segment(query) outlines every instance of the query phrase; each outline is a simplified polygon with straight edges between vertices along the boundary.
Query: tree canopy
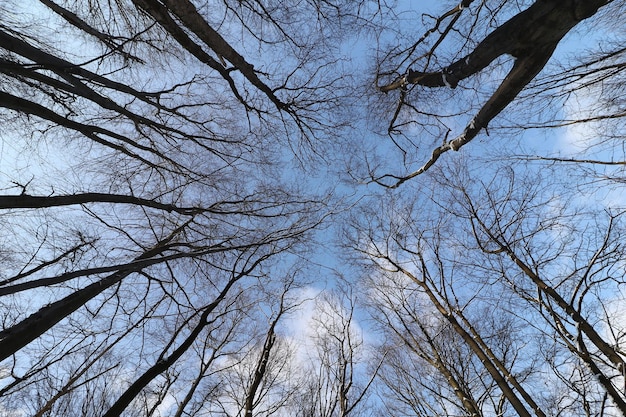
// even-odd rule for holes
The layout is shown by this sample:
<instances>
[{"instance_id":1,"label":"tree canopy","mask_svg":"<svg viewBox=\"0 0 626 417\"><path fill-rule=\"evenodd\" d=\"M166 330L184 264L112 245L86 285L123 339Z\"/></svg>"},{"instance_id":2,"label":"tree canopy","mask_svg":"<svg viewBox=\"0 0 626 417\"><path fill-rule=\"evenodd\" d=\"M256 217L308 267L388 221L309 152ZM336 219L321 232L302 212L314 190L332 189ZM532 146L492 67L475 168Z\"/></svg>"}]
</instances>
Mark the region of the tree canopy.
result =
<instances>
[{"instance_id":1,"label":"tree canopy","mask_svg":"<svg viewBox=\"0 0 626 417\"><path fill-rule=\"evenodd\" d=\"M626 3L613 0L462 0L441 2L309 0L87 0L7 0L0 4L0 256L0 416L281 416L336 417L381 415L424 416L626 416L626 278L624 168Z\"/></svg>"}]
</instances>

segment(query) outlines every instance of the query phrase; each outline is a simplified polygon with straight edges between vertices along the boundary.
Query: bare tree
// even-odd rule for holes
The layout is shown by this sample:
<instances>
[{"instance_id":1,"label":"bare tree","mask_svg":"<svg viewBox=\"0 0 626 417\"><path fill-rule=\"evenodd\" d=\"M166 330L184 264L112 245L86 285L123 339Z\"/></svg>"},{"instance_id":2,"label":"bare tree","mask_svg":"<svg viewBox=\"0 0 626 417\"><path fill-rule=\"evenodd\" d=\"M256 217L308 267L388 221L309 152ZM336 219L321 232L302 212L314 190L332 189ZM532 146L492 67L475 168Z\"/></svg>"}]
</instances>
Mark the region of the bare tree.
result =
<instances>
[{"instance_id":1,"label":"bare tree","mask_svg":"<svg viewBox=\"0 0 626 417\"><path fill-rule=\"evenodd\" d=\"M381 375L382 387L389 405L421 415L446 415L457 410L464 415L519 415L578 414L582 408L589 415L624 415L623 372L624 353L618 337L611 336L622 331L609 307L623 282L620 261L624 254L620 240L621 214L580 211L560 194L545 187L538 177L529 174L524 178L512 175L510 169L497 170L492 181L471 183L462 171L441 171L431 185L438 193L421 192L416 202L409 196L381 204L384 208L371 208L355 222L354 245L373 266L366 270L371 279L371 303L382 331L388 335L388 358ZM549 384L549 396L540 388Z\"/></svg>"},{"instance_id":2,"label":"bare tree","mask_svg":"<svg viewBox=\"0 0 626 417\"><path fill-rule=\"evenodd\" d=\"M312 112L335 107L341 99L328 95L342 77L338 73L333 80L321 76L336 64L321 62L317 50L332 51L331 43L315 45L313 37L301 37L302 16L318 16L320 25L335 24L315 2L303 3L290 20L278 7L267 8L257 2L223 2L210 12L204 4L153 1L75 2L41 0L26 3L10 1L0 4L0 100L3 142L15 153L15 170L9 165L0 168L0 209L7 241L2 243L3 271L0 278L0 332L2 412L38 415L152 415L204 413L199 404L219 397L211 385L225 355L242 349L242 299L255 298L250 282L275 281L273 269L288 264L311 242L311 233L330 212L327 192L314 192L284 176L284 160L304 156L299 146L321 140L335 124L311 116ZM267 57L281 50L285 60L280 68Z\"/></svg>"},{"instance_id":3,"label":"bare tree","mask_svg":"<svg viewBox=\"0 0 626 417\"><path fill-rule=\"evenodd\" d=\"M310 365L303 368L307 375L301 385L299 402L296 406L295 416L323 416L327 417L363 415L368 410L371 387L377 375L380 364L375 365L370 369L366 368L368 351L363 339L362 330L357 327L356 310L359 301L351 286L345 283L334 291L322 292L316 300L316 309L313 318L312 339L314 352L311 352Z\"/></svg>"},{"instance_id":4,"label":"bare tree","mask_svg":"<svg viewBox=\"0 0 626 417\"><path fill-rule=\"evenodd\" d=\"M399 96L388 129L390 135L397 135L406 125L421 124L427 132L437 129L445 133L439 140L442 144L433 148L431 153L420 167L406 175L372 175L374 181L386 186L396 187L408 180L424 173L434 165L442 154L450 150L458 150L478 136L525 89L532 85L538 74L542 72L562 39L580 23L602 11L619 14L619 4L604 0L594 1L534 1L521 9L509 2L476 2L464 1L437 17L428 16L433 23L424 35L407 46L397 46L383 52L377 75L379 90L384 93L397 91ZM477 76L491 65L500 65L504 55L514 58L512 66L495 91L490 91L478 104L474 103L468 110L474 113L462 132L448 139L451 129L446 127L446 120L458 114L457 106L443 106L425 102L423 88L455 88L466 79L473 78L477 80L472 88L482 97L481 80ZM534 96L546 90L545 101L553 100L555 93L561 95L560 89L568 90L567 83L573 88L599 83L615 66L602 64L622 55L622 48L616 48L591 59L582 65L572 65L564 71L549 75L535 84ZM619 109L610 116L587 116L576 122L587 122L598 119L624 117ZM457 96L457 100L462 97L462 91L452 95L440 94L441 100ZM502 21L500 16L514 14ZM489 22L497 22L492 29ZM437 100L432 94L428 99ZM586 80L579 84L576 79ZM435 65L439 67L435 70L430 69ZM527 122L520 119L522 126Z\"/></svg>"},{"instance_id":5,"label":"bare tree","mask_svg":"<svg viewBox=\"0 0 626 417\"><path fill-rule=\"evenodd\" d=\"M225 415L242 417L280 415L285 414L285 409L291 401L300 387L298 383L296 368L295 350L286 337L280 330L280 326L301 303L294 294L299 288L292 273L283 280L277 280L270 285L261 282L257 287L251 288L252 292L265 294L251 299L251 304L245 310L250 322L241 338L247 342L242 349L229 355L226 361L228 369L219 375L220 395L217 399L215 408Z\"/></svg>"},{"instance_id":6,"label":"bare tree","mask_svg":"<svg viewBox=\"0 0 626 417\"><path fill-rule=\"evenodd\" d=\"M377 1L175 0L4 0L0 5L0 248L0 415L198 416L358 416L383 407L398 414L431 415L626 415L624 325L619 313L624 301L623 201L604 205L575 195L597 192L595 180L623 195L624 56L623 3L609 0L459 1L434 14L396 12L404 6ZM328 262L346 278L332 280L318 298L310 337L302 347L280 327L303 305L293 291L311 283L307 268L284 274L302 263ZM524 152L521 146L464 146L489 130L502 140L549 129L580 129L589 134L580 153ZM337 186L355 159L384 190ZM558 55L565 40L584 30L597 37L615 31L570 59ZM351 232L338 243L350 254L339 254L330 243L333 227L317 234L329 219L348 220ZM440 155L463 147L468 159L461 165ZM373 71L351 56L378 53ZM391 146L367 142L375 130L391 137ZM374 320L374 329L362 324L365 305ZM387 170L400 156L406 173ZM328 257L317 256L319 236ZM371 332L382 340L371 350ZM355 264L333 265L354 256ZM406 194L393 189L406 183Z\"/></svg>"}]
</instances>

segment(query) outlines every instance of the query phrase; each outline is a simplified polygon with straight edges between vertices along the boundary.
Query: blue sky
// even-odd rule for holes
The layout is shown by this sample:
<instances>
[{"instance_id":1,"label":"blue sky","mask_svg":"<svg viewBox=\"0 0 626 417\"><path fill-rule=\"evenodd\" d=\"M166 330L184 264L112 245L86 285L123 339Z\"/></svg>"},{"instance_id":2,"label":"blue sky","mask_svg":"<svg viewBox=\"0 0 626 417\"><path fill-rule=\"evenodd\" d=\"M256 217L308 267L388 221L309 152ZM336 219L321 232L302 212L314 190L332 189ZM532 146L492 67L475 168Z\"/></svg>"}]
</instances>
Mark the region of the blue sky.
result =
<instances>
[{"instance_id":1,"label":"blue sky","mask_svg":"<svg viewBox=\"0 0 626 417\"><path fill-rule=\"evenodd\" d=\"M399 1L393 10L399 17L395 24L378 35L364 32L347 38L339 50L342 60L328 67L341 69L354 76L358 94L345 100L352 107L342 114L327 117L345 117L346 125L334 131L325 132L319 143L298 143L297 134L284 138L274 125L252 130L262 144L272 144L266 155L281 162L280 174L283 181L311 194L332 192L337 213L315 235L318 245L310 252L291 254L275 266L274 273L284 272L293 261L310 262L302 273L302 287L294 291L294 298L302 300L301 310L292 314L280 327L283 334L297 345L298 355L305 356L313 349L310 340L317 308L325 311L330 305L320 295L340 288L336 275L341 274L356 286L353 294L362 302L368 297L359 280L372 270L362 271L345 260L355 255L342 246L345 228L355 234L350 222L386 221L422 226L436 221L447 203L437 198L451 195L442 191L438 176L462 172L457 178L465 178L475 184L482 180L488 182L506 172L524 179L540 178L548 191L554 193L553 206L545 205L543 213L547 216L568 203L597 214L626 207L626 196L616 184L594 186L586 171L576 171L573 165L553 165L539 161L523 161L524 156L576 156L597 134L588 124L549 130L521 130L513 134L505 132L509 124L555 113L567 119L595 102L592 91L580 91L554 103L560 107L541 114L534 108L512 106L497 119L489 136L484 132L459 152L447 152L432 171L411 180L392 191L368 181L365 160L376 166L376 173L404 175L420 166L430 153L433 145L442 142L441 130L448 126L454 138L472 118L477 105L473 99L482 99L495 88L512 62L510 56L478 76L480 85L469 79L455 90L417 91L411 102L421 110L435 110L449 114L440 125L407 127L396 139L405 153L383 132L392 116L380 110L385 106L392 108L398 92L383 95L374 88L374 61L388 46L401 41L407 44L423 34L434 21L423 13L435 16L455 5L451 2L421 1ZM67 136L53 142L36 130L31 137L4 132L0 144L0 193L17 194L32 179L27 192L35 194L68 193L109 186L125 190L123 180L113 185L106 181L118 178L102 167L87 174L79 168L99 168L89 164L98 160L98 150L76 145ZM47 226L56 220L64 226L80 225L90 217L67 210L55 216L25 214L27 221L15 216L5 223L2 238L35 237L24 244L25 253L34 251L41 236L64 243L63 236L49 232ZM588 34L584 25L565 39L547 68L552 70L604 36L601 28ZM365 358L371 348L383 341L362 309L357 309L353 324L355 332L365 343ZM118 226L120 236L132 229L134 217L145 219L133 210L101 208L99 218ZM97 224L88 228L106 242L102 250L104 259L126 249L124 244L109 237L104 226ZM253 182L245 169L235 183L247 191L269 179L276 171L259 172ZM287 71L294 62L268 55L259 58L259 67ZM624 159L623 149L601 149L592 156ZM191 76L195 68L177 64L162 73ZM31 307L53 300L57 293L45 292L44 296L27 300ZM623 311L624 299L622 295L609 300L612 313ZM245 123L234 128L224 116L223 129L246 133ZM82 51L66 39L56 43L69 51ZM150 80L158 85L161 68L150 68ZM260 50L253 41L240 46L253 55ZM444 44L441 62L454 56L446 54L456 45ZM541 239L560 239L559 229ZM321 161L310 155L313 149L322 154ZM592 225L594 218L583 220L578 226ZM367 373L367 363L359 364L359 372ZM189 96L196 98L203 91L188 91ZM597 168L593 174L601 178L604 168ZM446 247L459 260L462 254ZM55 29L52 25L47 28L53 38ZM190 194L199 189L190 185ZM516 112L521 109L527 111L520 116ZM294 153L303 159L294 161ZM16 0L11 7L19 8Z\"/></svg>"}]
</instances>

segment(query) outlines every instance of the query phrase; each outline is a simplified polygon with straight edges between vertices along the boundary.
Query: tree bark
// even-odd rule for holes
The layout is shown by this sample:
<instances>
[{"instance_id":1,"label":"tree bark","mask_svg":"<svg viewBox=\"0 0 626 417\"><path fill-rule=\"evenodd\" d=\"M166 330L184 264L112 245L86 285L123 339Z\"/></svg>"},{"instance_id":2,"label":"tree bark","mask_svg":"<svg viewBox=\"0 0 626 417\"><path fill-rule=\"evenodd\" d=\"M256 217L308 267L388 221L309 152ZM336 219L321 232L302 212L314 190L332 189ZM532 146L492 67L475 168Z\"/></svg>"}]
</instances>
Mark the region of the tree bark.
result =
<instances>
[{"instance_id":1,"label":"tree bark","mask_svg":"<svg viewBox=\"0 0 626 417\"><path fill-rule=\"evenodd\" d=\"M131 274L144 268L142 263L136 265L132 264L59 300L43 307L38 311L14 325L0 332L0 362L17 352L31 342L42 335L62 320L77 310L90 300L94 298L109 288L118 283ZM140 261L154 258L166 251L171 240L182 231L185 225L176 230L165 239L135 259L136 261Z\"/></svg>"},{"instance_id":2,"label":"tree bark","mask_svg":"<svg viewBox=\"0 0 626 417\"><path fill-rule=\"evenodd\" d=\"M442 154L450 150L456 151L474 139L502 110L508 106L545 66L562 38L581 21L594 15L600 8L613 0L538 0L527 9L516 15L497 28L475 47L471 53L436 72L424 72L408 68L406 74L389 84L378 87L383 92L399 89L406 89L408 85L418 85L426 87L446 87L455 88L459 82L483 70L499 56L508 54L516 58L513 67L497 89L467 125L462 133L452 140L434 149L429 159L417 170L405 177L400 178L392 187L396 187L407 180L423 173L435 164Z\"/></svg>"}]
</instances>

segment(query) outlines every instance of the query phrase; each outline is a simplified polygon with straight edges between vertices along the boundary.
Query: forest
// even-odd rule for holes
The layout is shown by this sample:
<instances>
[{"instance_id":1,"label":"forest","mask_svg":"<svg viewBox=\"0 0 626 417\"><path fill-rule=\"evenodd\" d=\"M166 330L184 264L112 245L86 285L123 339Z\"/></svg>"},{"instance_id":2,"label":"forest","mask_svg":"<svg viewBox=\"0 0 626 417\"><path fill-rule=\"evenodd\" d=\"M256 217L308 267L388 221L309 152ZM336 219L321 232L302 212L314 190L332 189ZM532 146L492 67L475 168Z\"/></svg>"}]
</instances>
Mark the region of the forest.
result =
<instances>
[{"instance_id":1,"label":"forest","mask_svg":"<svg viewBox=\"0 0 626 417\"><path fill-rule=\"evenodd\" d=\"M367 416L456 417L626 417L626 242L626 2L616 0L2 0L0 10L0 417L142 417L363 417Z\"/></svg>"}]
</instances>

